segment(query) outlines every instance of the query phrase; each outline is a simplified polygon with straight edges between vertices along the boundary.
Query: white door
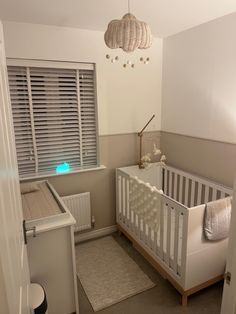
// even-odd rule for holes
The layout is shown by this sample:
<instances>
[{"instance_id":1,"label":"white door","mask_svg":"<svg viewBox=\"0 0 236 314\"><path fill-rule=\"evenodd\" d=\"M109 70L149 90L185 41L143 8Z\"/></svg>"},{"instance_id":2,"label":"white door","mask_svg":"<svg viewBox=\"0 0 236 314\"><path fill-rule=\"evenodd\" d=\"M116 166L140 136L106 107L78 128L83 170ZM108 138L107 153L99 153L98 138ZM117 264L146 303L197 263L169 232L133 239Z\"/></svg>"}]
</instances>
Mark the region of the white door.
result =
<instances>
[{"instance_id":1,"label":"white door","mask_svg":"<svg viewBox=\"0 0 236 314\"><path fill-rule=\"evenodd\" d=\"M234 189L233 200L233 204L231 220L231 226L229 242L227 258L226 275L224 286L223 297L222 301L221 314L236 314L236 178L235 176Z\"/></svg>"},{"instance_id":2,"label":"white door","mask_svg":"<svg viewBox=\"0 0 236 314\"><path fill-rule=\"evenodd\" d=\"M6 61L4 47L2 25L0 21L0 265L2 269L3 276L0 280L6 293L5 304L4 309L0 307L0 312L6 314L26 314L30 313L28 302L29 273L26 249L24 242L22 230L22 211L19 184L13 129L13 124L12 120L7 78Z\"/></svg>"}]
</instances>

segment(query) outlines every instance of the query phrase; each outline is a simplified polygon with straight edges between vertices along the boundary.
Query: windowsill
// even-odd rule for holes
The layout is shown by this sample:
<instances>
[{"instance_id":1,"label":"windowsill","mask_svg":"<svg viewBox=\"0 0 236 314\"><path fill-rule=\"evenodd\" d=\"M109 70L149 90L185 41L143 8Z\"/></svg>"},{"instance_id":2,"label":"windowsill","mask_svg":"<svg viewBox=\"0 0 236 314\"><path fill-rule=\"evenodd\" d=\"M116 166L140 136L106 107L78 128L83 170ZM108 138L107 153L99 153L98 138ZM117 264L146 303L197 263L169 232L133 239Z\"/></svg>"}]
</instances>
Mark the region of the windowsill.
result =
<instances>
[{"instance_id":1,"label":"windowsill","mask_svg":"<svg viewBox=\"0 0 236 314\"><path fill-rule=\"evenodd\" d=\"M99 166L91 168L88 168L76 170L62 173L57 173L45 174L32 176L30 177L20 178L20 181L26 181L28 180L39 179L51 177L55 177L67 175L79 173L89 172L102 170L106 169L106 166L102 165Z\"/></svg>"}]
</instances>

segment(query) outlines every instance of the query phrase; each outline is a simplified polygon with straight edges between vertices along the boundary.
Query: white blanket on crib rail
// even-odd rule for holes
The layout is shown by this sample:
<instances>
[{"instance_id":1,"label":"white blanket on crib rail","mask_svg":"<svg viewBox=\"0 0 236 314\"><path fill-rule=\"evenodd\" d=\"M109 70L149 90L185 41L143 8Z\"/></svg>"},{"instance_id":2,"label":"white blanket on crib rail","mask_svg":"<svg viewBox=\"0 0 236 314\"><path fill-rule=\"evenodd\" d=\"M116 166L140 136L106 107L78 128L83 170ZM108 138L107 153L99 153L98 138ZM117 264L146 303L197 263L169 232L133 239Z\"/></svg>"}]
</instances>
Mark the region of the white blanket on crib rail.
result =
<instances>
[{"instance_id":1,"label":"white blanket on crib rail","mask_svg":"<svg viewBox=\"0 0 236 314\"><path fill-rule=\"evenodd\" d=\"M164 191L159 190L155 187L151 186L149 183L145 183L136 177L131 177L129 184L130 188L129 193L130 193L129 197L130 201L130 209L135 213L154 231L158 231L160 222L161 197Z\"/></svg>"},{"instance_id":2,"label":"white blanket on crib rail","mask_svg":"<svg viewBox=\"0 0 236 314\"><path fill-rule=\"evenodd\" d=\"M228 197L226 198L213 201L206 204L204 222L204 232L207 239L212 241L221 240L228 237L230 226L231 213L231 209L232 197Z\"/></svg>"}]
</instances>

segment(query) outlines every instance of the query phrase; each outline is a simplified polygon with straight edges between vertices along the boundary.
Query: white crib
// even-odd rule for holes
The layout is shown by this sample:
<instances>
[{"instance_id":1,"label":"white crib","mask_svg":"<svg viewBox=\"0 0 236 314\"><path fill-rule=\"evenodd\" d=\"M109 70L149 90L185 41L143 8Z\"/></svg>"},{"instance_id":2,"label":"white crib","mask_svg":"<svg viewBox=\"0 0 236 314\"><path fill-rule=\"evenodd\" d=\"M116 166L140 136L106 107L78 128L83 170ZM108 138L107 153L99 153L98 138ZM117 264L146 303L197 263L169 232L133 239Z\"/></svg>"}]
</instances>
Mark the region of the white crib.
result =
<instances>
[{"instance_id":1,"label":"white crib","mask_svg":"<svg viewBox=\"0 0 236 314\"><path fill-rule=\"evenodd\" d=\"M117 204L116 208L118 229L128 237L139 252L167 279L172 283L182 296L182 305L187 305L188 296L222 279L224 274L227 244L227 239L215 242L205 240L203 232L203 223L205 203L231 195L233 190L205 179L160 163L156 163L143 170L135 166L116 169L116 186ZM159 199L159 228L153 228L154 224L146 222L143 216L140 216L137 211L132 211L131 200L133 189L131 194L131 179L136 176L139 180L139 184L144 186L144 183L150 183L149 189L145 186L145 195L138 195L142 198L144 196L146 202L138 202L139 209L143 206L153 206L154 200ZM161 189L164 193L160 194L157 189ZM132 202L135 202L135 197L133 197Z\"/></svg>"}]
</instances>

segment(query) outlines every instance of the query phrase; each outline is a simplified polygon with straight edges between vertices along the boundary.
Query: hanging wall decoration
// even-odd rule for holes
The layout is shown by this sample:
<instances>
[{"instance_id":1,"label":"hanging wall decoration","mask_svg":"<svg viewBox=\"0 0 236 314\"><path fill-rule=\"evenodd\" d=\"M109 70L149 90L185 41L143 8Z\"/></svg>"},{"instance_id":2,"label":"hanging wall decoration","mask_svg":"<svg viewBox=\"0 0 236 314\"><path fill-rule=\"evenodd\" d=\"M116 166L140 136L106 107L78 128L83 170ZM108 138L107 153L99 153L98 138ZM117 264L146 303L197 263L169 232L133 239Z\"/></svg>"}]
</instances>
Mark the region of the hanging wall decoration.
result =
<instances>
[{"instance_id":1,"label":"hanging wall decoration","mask_svg":"<svg viewBox=\"0 0 236 314\"><path fill-rule=\"evenodd\" d=\"M106 31L104 37L105 42L107 46L111 49L116 49L121 48L124 52L129 53L134 51L137 49L146 49L151 47L152 41L152 36L151 31L149 25L145 22L137 20L135 16L130 13L130 0L128 0L128 13L124 15L121 20L113 20L109 23ZM134 63L128 60L122 65L125 67L129 66L134 67ZM105 56L113 63L118 61L118 56L110 59L109 55ZM149 57L146 58L140 57L140 61L147 65Z\"/></svg>"}]
</instances>

